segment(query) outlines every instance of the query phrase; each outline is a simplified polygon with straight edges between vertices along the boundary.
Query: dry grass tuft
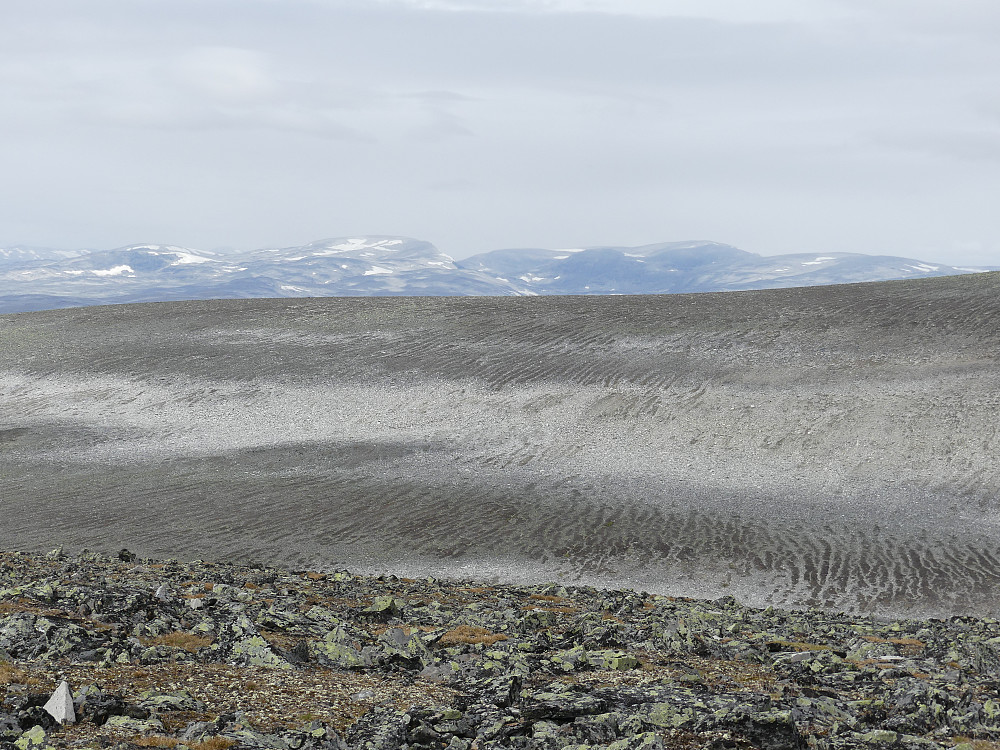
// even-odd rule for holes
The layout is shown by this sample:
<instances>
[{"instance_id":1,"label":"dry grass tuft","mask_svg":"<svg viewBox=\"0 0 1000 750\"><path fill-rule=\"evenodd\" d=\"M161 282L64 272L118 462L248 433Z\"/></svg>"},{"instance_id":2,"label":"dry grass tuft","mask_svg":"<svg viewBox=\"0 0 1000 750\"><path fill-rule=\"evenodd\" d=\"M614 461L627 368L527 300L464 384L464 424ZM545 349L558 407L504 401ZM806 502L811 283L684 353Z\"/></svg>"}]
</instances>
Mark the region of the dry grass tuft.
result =
<instances>
[{"instance_id":1,"label":"dry grass tuft","mask_svg":"<svg viewBox=\"0 0 1000 750\"><path fill-rule=\"evenodd\" d=\"M978 739L973 739L962 736L954 736L951 741L957 744L965 743L971 746L973 750L1000 750L1000 742Z\"/></svg>"},{"instance_id":2,"label":"dry grass tuft","mask_svg":"<svg viewBox=\"0 0 1000 750\"><path fill-rule=\"evenodd\" d=\"M794 651L798 652L811 651L827 651L832 649L827 645L797 641L775 640L766 644L769 650L773 652L782 651Z\"/></svg>"},{"instance_id":3,"label":"dry grass tuft","mask_svg":"<svg viewBox=\"0 0 1000 750\"><path fill-rule=\"evenodd\" d=\"M915 638L903 637L905 638L884 638L868 635L870 636L862 636L863 640L873 643L889 643L895 645L900 654L906 656L918 656L926 647L926 643Z\"/></svg>"},{"instance_id":4,"label":"dry grass tuft","mask_svg":"<svg viewBox=\"0 0 1000 750\"><path fill-rule=\"evenodd\" d=\"M556 606L554 607L529 607L523 608L529 611L545 611L560 614L577 614L581 610L574 606Z\"/></svg>"},{"instance_id":5,"label":"dry grass tuft","mask_svg":"<svg viewBox=\"0 0 1000 750\"><path fill-rule=\"evenodd\" d=\"M236 745L236 740L223 737L213 737L203 741L183 743L192 750L225 750ZM142 747L172 748L182 743L176 738L159 735L148 736L132 740L133 744Z\"/></svg>"},{"instance_id":6,"label":"dry grass tuft","mask_svg":"<svg viewBox=\"0 0 1000 750\"><path fill-rule=\"evenodd\" d=\"M190 750L225 750L238 744L235 740L222 737L213 737L203 741L189 744Z\"/></svg>"},{"instance_id":7,"label":"dry grass tuft","mask_svg":"<svg viewBox=\"0 0 1000 750\"><path fill-rule=\"evenodd\" d=\"M195 653L201 648L210 646L212 643L212 639L207 637L183 632L172 632L164 635L149 637L143 637L139 639L145 646L153 646L162 645L182 649L191 653Z\"/></svg>"},{"instance_id":8,"label":"dry grass tuft","mask_svg":"<svg viewBox=\"0 0 1000 750\"><path fill-rule=\"evenodd\" d=\"M444 634L437 644L443 646L450 646L460 644L483 644L489 646L501 641L509 640L507 636L500 634L496 634L484 628L465 625L460 625Z\"/></svg>"},{"instance_id":9,"label":"dry grass tuft","mask_svg":"<svg viewBox=\"0 0 1000 750\"><path fill-rule=\"evenodd\" d=\"M13 683L20 684L34 685L38 684L39 680L29 672L14 665L6 662L0 662L0 686L6 686Z\"/></svg>"},{"instance_id":10,"label":"dry grass tuft","mask_svg":"<svg viewBox=\"0 0 1000 750\"><path fill-rule=\"evenodd\" d=\"M180 743L180 739L158 735L137 738L132 741L135 745L142 747L149 747L170 748L174 747Z\"/></svg>"},{"instance_id":11,"label":"dry grass tuft","mask_svg":"<svg viewBox=\"0 0 1000 750\"><path fill-rule=\"evenodd\" d=\"M926 643L914 638L890 638L889 642L897 646L901 655L908 656L918 656L926 647Z\"/></svg>"}]
</instances>

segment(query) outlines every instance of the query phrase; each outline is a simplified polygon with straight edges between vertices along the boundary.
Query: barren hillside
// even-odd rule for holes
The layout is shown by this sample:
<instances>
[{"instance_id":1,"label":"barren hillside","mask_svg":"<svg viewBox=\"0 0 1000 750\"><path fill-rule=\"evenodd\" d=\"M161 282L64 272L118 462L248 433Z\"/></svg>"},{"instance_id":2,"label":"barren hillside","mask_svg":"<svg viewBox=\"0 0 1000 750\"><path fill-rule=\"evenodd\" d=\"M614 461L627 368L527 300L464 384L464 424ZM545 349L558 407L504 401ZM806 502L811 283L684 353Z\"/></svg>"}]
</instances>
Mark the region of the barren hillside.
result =
<instances>
[{"instance_id":1,"label":"barren hillside","mask_svg":"<svg viewBox=\"0 0 1000 750\"><path fill-rule=\"evenodd\" d=\"M909 614L988 613L1000 604L998 413L1000 409L1000 273L912 281L703 295L520 298L338 298L180 302L88 308L0 316L0 542L9 549L129 547L149 556L233 558L330 568L611 584L674 594L734 595L742 601Z\"/></svg>"}]
</instances>

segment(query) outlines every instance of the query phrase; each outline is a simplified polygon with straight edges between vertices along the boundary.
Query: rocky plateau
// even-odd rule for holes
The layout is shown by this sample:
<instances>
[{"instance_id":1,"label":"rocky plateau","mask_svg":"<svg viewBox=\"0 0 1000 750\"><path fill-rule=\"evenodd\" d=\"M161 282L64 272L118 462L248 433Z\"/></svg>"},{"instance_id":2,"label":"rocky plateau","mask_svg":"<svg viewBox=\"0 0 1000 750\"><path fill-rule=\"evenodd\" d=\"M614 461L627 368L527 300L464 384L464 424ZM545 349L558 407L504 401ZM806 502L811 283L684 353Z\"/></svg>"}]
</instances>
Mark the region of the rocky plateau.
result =
<instances>
[{"instance_id":1,"label":"rocky plateau","mask_svg":"<svg viewBox=\"0 0 1000 750\"><path fill-rule=\"evenodd\" d=\"M0 551L0 748L7 750L168 747L213 750L227 748L365 750L486 750L490 748L652 750L663 748L881 748L983 750L1000 746L1000 624L994 619L892 620L852 617L817 609L791 611L745 607L731 597L703 600L549 583L521 586L429 578L365 577L342 571L287 570L263 565L140 559L124 548L111 557L85 551L72 558L59 549L44 555ZM42 707L62 680L70 684L76 721L61 725Z\"/></svg>"}]
</instances>

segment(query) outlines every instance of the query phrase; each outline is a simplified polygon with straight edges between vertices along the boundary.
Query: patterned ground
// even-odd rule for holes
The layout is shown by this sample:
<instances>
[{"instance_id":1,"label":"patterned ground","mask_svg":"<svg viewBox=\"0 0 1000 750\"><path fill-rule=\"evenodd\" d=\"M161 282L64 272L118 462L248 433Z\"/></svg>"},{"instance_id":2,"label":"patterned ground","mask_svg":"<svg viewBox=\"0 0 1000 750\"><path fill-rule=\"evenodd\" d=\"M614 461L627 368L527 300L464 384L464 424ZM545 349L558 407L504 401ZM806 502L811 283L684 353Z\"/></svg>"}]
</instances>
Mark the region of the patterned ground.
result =
<instances>
[{"instance_id":1,"label":"patterned ground","mask_svg":"<svg viewBox=\"0 0 1000 750\"><path fill-rule=\"evenodd\" d=\"M745 601L912 614L991 613L1000 606L998 415L1000 411L1000 273L917 281L726 294L620 297L474 298L379 298L223 301L119 306L0 316L0 543L9 548L132 549L154 557L259 559L291 565L532 580L555 578L701 596L732 594Z\"/></svg>"}]
</instances>

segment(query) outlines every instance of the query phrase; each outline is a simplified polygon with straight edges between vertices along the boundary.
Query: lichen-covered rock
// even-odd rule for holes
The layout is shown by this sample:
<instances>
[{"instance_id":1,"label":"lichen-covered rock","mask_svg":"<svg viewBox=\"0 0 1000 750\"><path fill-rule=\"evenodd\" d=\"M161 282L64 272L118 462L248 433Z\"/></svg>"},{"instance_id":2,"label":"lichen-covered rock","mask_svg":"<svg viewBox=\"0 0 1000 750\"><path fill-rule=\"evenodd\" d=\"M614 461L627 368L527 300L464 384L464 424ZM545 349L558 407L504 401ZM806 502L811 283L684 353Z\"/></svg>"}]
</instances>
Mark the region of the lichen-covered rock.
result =
<instances>
[{"instance_id":1,"label":"lichen-covered rock","mask_svg":"<svg viewBox=\"0 0 1000 750\"><path fill-rule=\"evenodd\" d=\"M637 668L640 664L638 659L633 656L620 651L613 650L587 651L587 660L590 665L596 669L617 670L628 670Z\"/></svg>"},{"instance_id":2,"label":"lichen-covered rock","mask_svg":"<svg viewBox=\"0 0 1000 750\"><path fill-rule=\"evenodd\" d=\"M649 724L658 727L670 729L692 728L698 719L695 709L689 706L677 705L670 703L656 703L648 705L642 715L642 719Z\"/></svg>"},{"instance_id":3,"label":"lichen-covered rock","mask_svg":"<svg viewBox=\"0 0 1000 750\"><path fill-rule=\"evenodd\" d=\"M202 711L206 708L203 702L194 698L189 692L182 690L166 692L155 690L148 690L141 693L136 700L137 705L154 713L174 711Z\"/></svg>"},{"instance_id":4,"label":"lichen-covered rock","mask_svg":"<svg viewBox=\"0 0 1000 750\"><path fill-rule=\"evenodd\" d=\"M662 740L656 733L651 732L647 732L618 740L608 745L608 750L663 750L664 746Z\"/></svg>"},{"instance_id":5,"label":"lichen-covered rock","mask_svg":"<svg viewBox=\"0 0 1000 750\"><path fill-rule=\"evenodd\" d=\"M356 634L349 632L345 627L336 627L328 632L321 640L308 642L308 658L326 666L347 669L358 669L370 666L375 662L371 650L364 647Z\"/></svg>"},{"instance_id":6,"label":"lichen-covered rock","mask_svg":"<svg viewBox=\"0 0 1000 750\"><path fill-rule=\"evenodd\" d=\"M115 729L137 734L143 734L162 733L164 730L164 726L159 720L150 718L146 719L141 719L123 715L110 717L104 725L110 729Z\"/></svg>"},{"instance_id":7,"label":"lichen-covered rock","mask_svg":"<svg viewBox=\"0 0 1000 750\"><path fill-rule=\"evenodd\" d=\"M13 746L19 750L54 750L54 746L50 742L49 738L44 729L40 726L36 725L25 731L14 741Z\"/></svg>"},{"instance_id":8,"label":"lichen-covered rock","mask_svg":"<svg viewBox=\"0 0 1000 750\"><path fill-rule=\"evenodd\" d=\"M218 736L235 741L237 746L243 748L258 748L262 750L292 750L288 740L280 735L261 732L245 724L239 724L220 732ZM295 750L299 749L303 745L297 744ZM302 738L296 738L299 742Z\"/></svg>"},{"instance_id":9,"label":"lichen-covered rock","mask_svg":"<svg viewBox=\"0 0 1000 750\"><path fill-rule=\"evenodd\" d=\"M398 750L405 741L409 723L409 718L402 712L386 709L377 709L368 713L359 720L348 730L346 739L350 747L359 750Z\"/></svg>"},{"instance_id":10,"label":"lichen-covered rock","mask_svg":"<svg viewBox=\"0 0 1000 750\"><path fill-rule=\"evenodd\" d=\"M16 715L0 712L0 740L17 738L22 733L22 729Z\"/></svg>"},{"instance_id":11,"label":"lichen-covered rock","mask_svg":"<svg viewBox=\"0 0 1000 750\"><path fill-rule=\"evenodd\" d=\"M619 713L606 713L594 715L577 717L573 723L574 734L578 740L591 744L604 745L617 740L621 735L621 728L619 722Z\"/></svg>"},{"instance_id":12,"label":"lichen-covered rock","mask_svg":"<svg viewBox=\"0 0 1000 750\"><path fill-rule=\"evenodd\" d=\"M77 715L78 721L86 721L100 726L107 722L110 717L124 714L126 709L125 701L122 696L107 693L95 685L86 685L79 688L74 695L74 709Z\"/></svg>"},{"instance_id":13,"label":"lichen-covered rock","mask_svg":"<svg viewBox=\"0 0 1000 750\"><path fill-rule=\"evenodd\" d=\"M1000 701L996 693L1000 662L1000 622L976 618L892 622L849 617L816 609L791 612L743 607L729 597L709 602L568 586L514 586L266 570L261 567L149 561L133 564L93 556L55 560L0 552L0 657L11 657L10 685L0 681L0 750L8 750L37 724L49 744L64 744L65 736L41 707L49 696L29 684L32 670L46 669L45 688L62 678L61 669L78 670L72 679L103 680L103 675L142 669L143 682L163 673L163 684L110 691L84 684L73 697L79 723L70 731L106 732L116 738L148 732L158 717L172 732L163 742L194 742L219 736L247 747L345 750L345 742L326 725L284 727L258 730L237 713L211 717L214 690L182 692L187 684L167 677L212 660L247 668L297 669L285 678L253 676L261 690L274 678L291 684L329 670L361 683L339 698L352 747L469 750L503 748L541 750L592 747L629 749L698 742L710 747L803 748L952 748L955 736L1000 741ZM379 685L442 691L450 705L393 705ZM178 731L182 719L199 719ZM185 601L204 605L195 612Z\"/></svg>"},{"instance_id":14,"label":"lichen-covered rock","mask_svg":"<svg viewBox=\"0 0 1000 750\"><path fill-rule=\"evenodd\" d=\"M220 628L216 642L210 648L217 653L219 659L235 666L247 666L266 667L278 669L292 669L293 667L286 659L278 655L257 629L253 622L244 614L240 614L231 621L223 624Z\"/></svg>"},{"instance_id":15,"label":"lichen-covered rock","mask_svg":"<svg viewBox=\"0 0 1000 750\"><path fill-rule=\"evenodd\" d=\"M17 613L4 617L0 617L0 649L7 653L11 659L24 659L33 658L44 651L46 646L43 634L35 629L36 618L33 614Z\"/></svg>"},{"instance_id":16,"label":"lichen-covered rock","mask_svg":"<svg viewBox=\"0 0 1000 750\"><path fill-rule=\"evenodd\" d=\"M582 715L605 713L608 708L607 702L603 699L559 683L553 683L545 690L527 694L521 708L521 713L527 719L553 719L562 720L573 719Z\"/></svg>"},{"instance_id":17,"label":"lichen-covered rock","mask_svg":"<svg viewBox=\"0 0 1000 750\"><path fill-rule=\"evenodd\" d=\"M386 658L408 664L419 665L427 664L434 661L427 647L416 632L410 633L401 628L391 628L378 637L378 644Z\"/></svg>"},{"instance_id":18,"label":"lichen-covered rock","mask_svg":"<svg viewBox=\"0 0 1000 750\"><path fill-rule=\"evenodd\" d=\"M556 652L550 658L556 668L566 672L571 672L589 666L588 653L582 645L577 645L572 648Z\"/></svg>"},{"instance_id":19,"label":"lichen-covered rock","mask_svg":"<svg viewBox=\"0 0 1000 750\"><path fill-rule=\"evenodd\" d=\"M395 598L392 596L381 596L376 598L372 605L358 613L370 619L384 621L401 614L406 603L401 599Z\"/></svg>"}]
</instances>

